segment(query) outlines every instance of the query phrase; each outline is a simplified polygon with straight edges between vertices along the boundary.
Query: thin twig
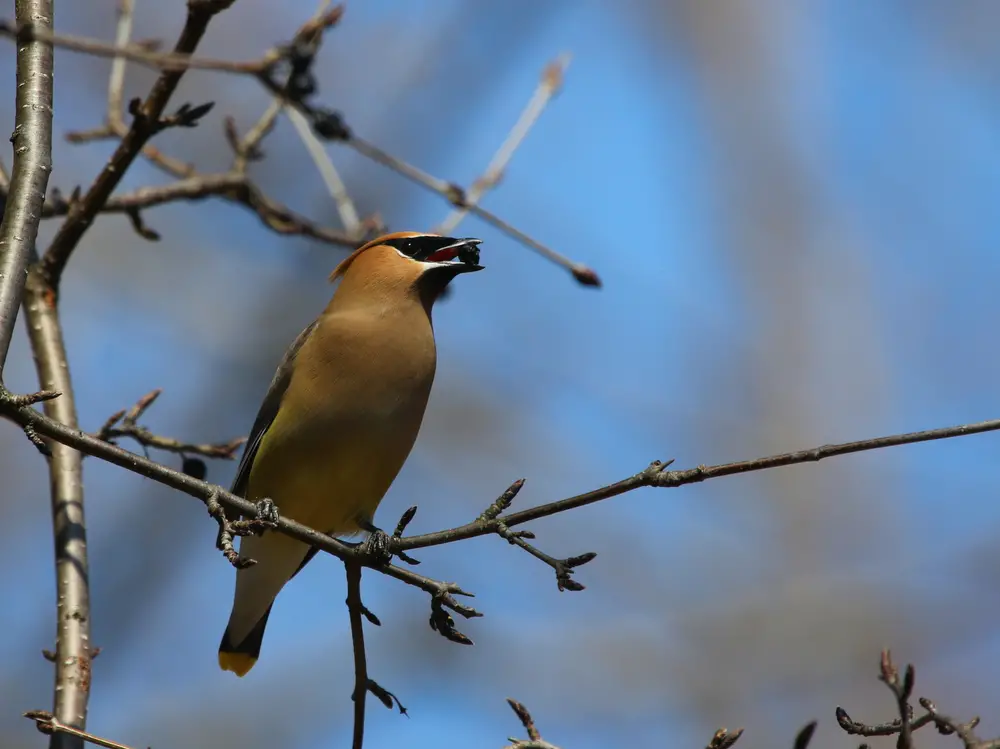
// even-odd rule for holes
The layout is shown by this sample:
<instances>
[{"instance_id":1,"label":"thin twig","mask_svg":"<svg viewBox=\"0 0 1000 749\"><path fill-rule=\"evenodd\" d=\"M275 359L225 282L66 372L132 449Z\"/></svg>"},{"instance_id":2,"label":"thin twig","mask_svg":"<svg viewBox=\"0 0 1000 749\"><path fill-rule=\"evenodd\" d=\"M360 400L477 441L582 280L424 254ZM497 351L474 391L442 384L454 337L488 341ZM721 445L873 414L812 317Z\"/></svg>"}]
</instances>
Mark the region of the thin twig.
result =
<instances>
[{"instance_id":1,"label":"thin twig","mask_svg":"<svg viewBox=\"0 0 1000 749\"><path fill-rule=\"evenodd\" d=\"M40 732L54 737L61 734L71 736L107 749L131 749L128 746L63 724L50 713L45 711L36 710L23 713L24 717L35 721L36 727Z\"/></svg>"},{"instance_id":2,"label":"thin twig","mask_svg":"<svg viewBox=\"0 0 1000 749\"><path fill-rule=\"evenodd\" d=\"M507 702L517 716L528 735L528 741L509 738L512 743L503 749L559 749L555 745L543 740L530 713L524 705L508 697Z\"/></svg>"},{"instance_id":3,"label":"thin twig","mask_svg":"<svg viewBox=\"0 0 1000 749\"><path fill-rule=\"evenodd\" d=\"M562 88L565 73L570 61L570 55L562 54L544 67L538 86L506 138L491 160L482 176L473 183L466 196L466 203L470 206L476 206L484 195L497 186L503 177L507 167L516 152L548 104ZM434 233L449 236L468 213L468 207L455 209L434 229Z\"/></svg>"},{"instance_id":4,"label":"thin twig","mask_svg":"<svg viewBox=\"0 0 1000 749\"><path fill-rule=\"evenodd\" d=\"M578 263L548 247L489 211L470 202L465 192L460 186L432 176L419 168L396 157L375 145L349 133L343 140L350 148L367 158L388 168L407 179L441 196L455 207L464 209L488 223L551 262L571 272L575 279L583 285L601 287L601 281L595 271L582 263Z\"/></svg>"},{"instance_id":5,"label":"thin twig","mask_svg":"<svg viewBox=\"0 0 1000 749\"><path fill-rule=\"evenodd\" d=\"M564 559L553 558L525 540L536 538L531 531L511 531L502 520L497 520L501 514L507 511L525 483L525 479L519 479L514 482L492 503L477 517L477 522L492 523L497 534L511 544L521 548L553 569L556 575L557 586L559 590L581 591L585 589L584 585L572 579L573 570L593 560L597 555L593 551ZM403 531L397 527L397 532L393 534L393 539L399 539ZM405 552L397 552L400 557L405 559ZM401 521L402 529L406 526ZM415 507L410 509L416 511Z\"/></svg>"},{"instance_id":6,"label":"thin twig","mask_svg":"<svg viewBox=\"0 0 1000 749\"><path fill-rule=\"evenodd\" d=\"M274 47L257 60L241 62L199 58L186 54L194 50L177 48L173 53L159 53L135 46L118 47L95 40L65 35L43 33L30 28L21 28L20 33L38 37L55 45L98 56L121 57L164 71L160 78L179 77L185 69L200 69L252 76L259 81L270 94L310 118L314 130L324 138L341 141L363 156L440 195L456 208L467 210L538 254L569 271L581 285L600 287L602 282L596 272L588 266L574 261L550 248L496 215L469 201L465 191L457 185L434 177L351 133L335 114L306 104L302 99L290 95L286 86L279 84L273 77L274 70L288 55L286 47ZM76 231L82 234L83 228L57 235L59 251L47 266L53 273L63 265L76 240L70 241ZM327 13L315 27L320 30L340 20L340 6ZM12 35L18 30L15 25L0 20L0 34ZM123 139L115 156L121 153L127 142L135 140L136 123ZM97 183L82 203L89 207ZM130 149L140 148L145 142L146 134L140 145L131 144ZM80 215L89 215L91 221L94 214L83 211ZM200 5L212 0L201 0Z\"/></svg>"},{"instance_id":7,"label":"thin twig","mask_svg":"<svg viewBox=\"0 0 1000 749\"><path fill-rule=\"evenodd\" d=\"M374 228L365 223L348 231L338 231L317 224L263 193L247 174L248 162L260 157L258 144L271 129L283 106L276 98L258 121L242 139L237 136L234 123L230 117L225 120L226 132L234 151L234 160L229 173L199 174L194 167L169 156L150 145L143 146L143 155L165 171L184 178L170 185L141 188L131 193L111 197L98 209L98 213L125 213L141 236L150 240L158 240L160 234L144 225L141 210L170 202L220 197L245 207L254 212L266 227L279 234L303 236L337 246L355 248ZM120 105L109 107L107 122L101 127L88 131L68 134L67 138L74 142L84 142L99 138L125 137L130 129L122 118ZM318 46L322 32L331 27L341 12L341 7L330 10L328 0L296 31L295 40L309 38ZM79 197L66 201L54 191L43 207L43 218L68 215L79 201ZM108 98L122 99L121 86L113 67ZM126 15L119 15L118 46L126 46L125 23ZM117 57L114 65L124 65L125 57ZM309 131L309 136L315 143L316 137ZM290 108L289 113L299 114Z\"/></svg>"},{"instance_id":8,"label":"thin twig","mask_svg":"<svg viewBox=\"0 0 1000 749\"><path fill-rule=\"evenodd\" d=\"M912 716L912 709L909 703L915 683L915 671L912 664L907 665L904 676L901 680L898 670L892 661L890 650L883 650L880 659L880 669L879 678L890 688L896 700L900 723L897 742L897 749L913 749L911 720Z\"/></svg>"},{"instance_id":9,"label":"thin twig","mask_svg":"<svg viewBox=\"0 0 1000 749\"><path fill-rule=\"evenodd\" d=\"M164 70L154 84L147 98L135 110L132 124L128 132L122 139L108 163L60 228L42 260L43 274L54 295L58 295L61 274L72 253L100 210L150 137L159 129L162 116L168 102L184 74L186 68ZM213 17L231 4L233 0L189 0L187 18L174 49L174 54L186 58L196 49ZM32 26L32 33L37 35L38 31Z\"/></svg>"},{"instance_id":10,"label":"thin twig","mask_svg":"<svg viewBox=\"0 0 1000 749\"><path fill-rule=\"evenodd\" d=\"M107 119L109 124L119 123L124 126L123 111L124 85L127 60L123 57L118 57L113 60L109 77ZM131 36L134 16L134 0L119 0L117 12L118 18L116 30L115 45L121 47L128 45Z\"/></svg>"},{"instance_id":11,"label":"thin twig","mask_svg":"<svg viewBox=\"0 0 1000 749\"><path fill-rule=\"evenodd\" d=\"M976 734L974 730L980 721L980 717L974 717L966 721L962 722L938 712L936 705L931 700L920 697L919 701L932 717L939 732L946 735L953 734L957 735L966 749L1000 749L1000 738L981 740Z\"/></svg>"},{"instance_id":12,"label":"thin twig","mask_svg":"<svg viewBox=\"0 0 1000 749\"><path fill-rule=\"evenodd\" d=\"M51 160L53 83L53 50L49 45L20 39L17 45L16 76L15 128L11 137L13 144L13 173L0 228L0 382L26 283L26 272L36 240L43 202L52 166ZM18 23L32 21L39 29L50 30L52 26L53 6L51 0L19 0L15 4Z\"/></svg>"},{"instance_id":13,"label":"thin twig","mask_svg":"<svg viewBox=\"0 0 1000 749\"><path fill-rule=\"evenodd\" d=\"M122 138L128 133L129 127L123 117L124 86L127 61L125 57L115 57L112 62L111 71L109 76L106 119L104 125L89 130L68 132L65 136L66 140L73 143L83 143L112 138ZM179 177L187 177L194 173L194 166L168 156L154 146L147 144L142 149L143 156L153 164L169 174ZM120 0L117 11L115 46L124 47L128 45L132 31L134 15L134 0Z\"/></svg>"},{"instance_id":14,"label":"thin twig","mask_svg":"<svg viewBox=\"0 0 1000 749\"><path fill-rule=\"evenodd\" d=\"M285 107L284 112L289 118L317 168L336 207L342 224L347 234L359 242L363 239L366 231L343 181L322 144L314 134L305 116L293 107Z\"/></svg>"},{"instance_id":15,"label":"thin twig","mask_svg":"<svg viewBox=\"0 0 1000 749\"><path fill-rule=\"evenodd\" d=\"M355 684L352 696L354 703L353 734L352 749L362 749L364 737L365 709L368 690L368 679L363 624L362 620L364 607L361 597L361 588L362 566L354 562L345 562L345 567L347 582L347 595L346 602L349 612L354 659Z\"/></svg>"},{"instance_id":16,"label":"thin twig","mask_svg":"<svg viewBox=\"0 0 1000 749\"><path fill-rule=\"evenodd\" d=\"M496 532L496 525L499 520L511 527L601 501L643 487L672 488L722 477L817 461L836 456L915 443L959 437L1000 430L1000 418L981 422L828 445L745 461L673 471L665 470L673 461L666 462L656 461L644 470L630 477L598 489L565 499L544 504L487 521L479 519L470 523L443 531L393 540L390 546L393 552L443 544Z\"/></svg>"},{"instance_id":17,"label":"thin twig","mask_svg":"<svg viewBox=\"0 0 1000 749\"><path fill-rule=\"evenodd\" d=\"M162 393L162 389L155 389L141 398L131 409L118 411L107 420L94 436L105 441L113 441L123 438L131 438L144 447L158 449L182 455L198 455L209 458L232 459L237 451L246 441L245 437L236 438L224 443L191 443L155 434L145 427L138 425L138 420Z\"/></svg>"},{"instance_id":18,"label":"thin twig","mask_svg":"<svg viewBox=\"0 0 1000 749\"><path fill-rule=\"evenodd\" d=\"M101 214L123 213L131 216L143 210L178 201L198 201L213 197L221 198L246 208L256 215L267 228L278 234L304 236L337 246L352 248L357 246L356 238L344 232L319 225L266 195L247 176L233 171L226 173L197 175L165 185L144 187L131 192L110 197L97 212ZM43 208L42 218L70 215L74 207L74 201L50 196Z\"/></svg>"},{"instance_id":19,"label":"thin twig","mask_svg":"<svg viewBox=\"0 0 1000 749\"><path fill-rule=\"evenodd\" d=\"M337 209L343 227L348 235L355 237L356 241L361 242L368 231L362 224L354 204L348 193L345 185L323 145L312 130L309 122L303 114L293 107L285 107L280 97L272 99L272 106L280 106L292 123L299 137L317 168ZM309 22L312 32L310 41L314 44L315 54L319 49L323 36L321 32L327 26L317 26L328 12L332 0L323 0ZM295 38L302 39L304 33L301 28Z\"/></svg>"},{"instance_id":20,"label":"thin twig","mask_svg":"<svg viewBox=\"0 0 1000 749\"><path fill-rule=\"evenodd\" d=\"M194 48L177 46L172 52L159 52L140 45L124 45L110 44L91 38L53 32L31 22L13 23L8 20L0 20L0 36L17 37L47 44L92 56L127 60L162 72L181 73L194 69L206 70L241 75L259 75L281 59L282 53L276 49L271 49L262 58L246 61L234 61L193 56ZM197 12L214 14L226 9L235 0L196 0L188 5Z\"/></svg>"},{"instance_id":21,"label":"thin twig","mask_svg":"<svg viewBox=\"0 0 1000 749\"><path fill-rule=\"evenodd\" d=\"M723 727L717 730L707 745L705 749L730 749L738 740L742 735L745 729L739 728L732 732Z\"/></svg>"},{"instance_id":22,"label":"thin twig","mask_svg":"<svg viewBox=\"0 0 1000 749\"><path fill-rule=\"evenodd\" d=\"M836 707L836 717L839 725L848 735L859 735L867 737L897 735L897 747L911 749L913 745L913 733L929 725L934 725L941 735L956 735L967 749L1000 749L1000 738L980 739L974 731L980 720L977 716L963 722L939 713L933 701L923 697L917 700L926 712L915 718L909 700L913 693L915 682L915 671L912 665L907 666L901 678L888 650L882 650L879 663L879 679L889 687L896 701L896 711L899 717L891 721L874 724L866 724L853 720L842 707Z\"/></svg>"}]
</instances>

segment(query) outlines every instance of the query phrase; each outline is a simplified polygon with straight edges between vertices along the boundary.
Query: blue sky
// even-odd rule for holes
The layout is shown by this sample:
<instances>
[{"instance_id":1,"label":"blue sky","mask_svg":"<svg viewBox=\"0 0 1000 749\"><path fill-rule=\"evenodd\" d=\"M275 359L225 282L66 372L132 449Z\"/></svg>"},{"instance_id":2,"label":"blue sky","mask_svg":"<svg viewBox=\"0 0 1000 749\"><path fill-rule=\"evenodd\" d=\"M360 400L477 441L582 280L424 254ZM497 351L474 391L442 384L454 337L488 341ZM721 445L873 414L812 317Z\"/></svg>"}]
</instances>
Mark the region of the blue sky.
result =
<instances>
[{"instance_id":1,"label":"blue sky","mask_svg":"<svg viewBox=\"0 0 1000 749\"><path fill-rule=\"evenodd\" d=\"M992 208L1000 174L998 106L989 86L996 56L980 38L991 10L827 3L666 7L557 2L489 8L471 2L354 3L324 46L320 98L343 110L358 133L434 174L467 184L479 174L526 102L545 63L566 50L574 55L563 93L551 104L484 205L547 244L597 269L606 285L595 292L470 217L460 233L482 237L485 272L463 279L435 315L440 372L421 438L377 517L388 527L409 504L419 504L414 533L467 522L516 477L527 477L520 508L590 489L669 457L685 468L834 442L992 418L998 411L995 334L998 225ZM534 525L542 550L561 556L596 550L599 558L578 573L586 592L558 594L550 570L495 538L421 552L422 573L462 582L487 617L459 624L478 644L461 649L428 631L426 596L368 572L364 598L385 624L368 630L370 672L411 710L405 719L369 702L367 746L496 745L522 731L502 700L516 696L532 709L547 739L564 747L699 745L720 725L748 727L741 747L788 741L811 718L821 719L818 741L845 745L831 718L837 703L872 721L891 718L891 703L873 678L879 646L916 661L922 691L953 712L985 712L998 696L985 668L1000 644L985 622L995 615L996 436L987 435L901 448L666 491L644 490ZM90 459L86 464L97 659L90 725L95 732L135 745L345 746L350 733L350 647L340 564L320 558L281 593L257 668L241 682L217 670L214 653L230 606L233 573L213 548L214 527L197 503ZM210 203L164 207L145 216L164 241L143 243L118 216L99 220L72 261L63 292L66 331L83 426L90 429L155 386L166 390L146 422L159 433L219 441L246 432L283 348L325 303L338 250L268 234L243 210ZM38 740L18 712L49 705L49 668L34 653L51 645L51 571L44 467L15 429L1 434L0 470L18 476L18 490L4 506L3 576L0 653L11 667L0 724L23 746ZM267 105L252 83L202 75L187 82L177 101L219 99L199 130L166 133L162 145L205 169L227 168L220 118L233 113L243 128ZM363 210L378 209L393 228L428 229L447 214L445 202L338 148L330 149ZM269 192L328 224L336 216L292 129L282 124L254 175ZM221 56L246 59L291 33L312 8L297 2L279 17L264 0L243 0L217 21L207 43ZM107 64L62 53L57 57L57 132L95 125ZM53 186L90 180L111 148L58 144ZM140 2L137 36L173 36L182 11ZM34 383L26 342L19 337L11 353L10 386L29 391ZM106 35L112 11L103 16L61 12L61 30ZM128 187L169 180L144 163L128 175ZM212 463L209 479L228 485L235 466ZM132 70L129 92L141 93L149 75Z\"/></svg>"}]
</instances>

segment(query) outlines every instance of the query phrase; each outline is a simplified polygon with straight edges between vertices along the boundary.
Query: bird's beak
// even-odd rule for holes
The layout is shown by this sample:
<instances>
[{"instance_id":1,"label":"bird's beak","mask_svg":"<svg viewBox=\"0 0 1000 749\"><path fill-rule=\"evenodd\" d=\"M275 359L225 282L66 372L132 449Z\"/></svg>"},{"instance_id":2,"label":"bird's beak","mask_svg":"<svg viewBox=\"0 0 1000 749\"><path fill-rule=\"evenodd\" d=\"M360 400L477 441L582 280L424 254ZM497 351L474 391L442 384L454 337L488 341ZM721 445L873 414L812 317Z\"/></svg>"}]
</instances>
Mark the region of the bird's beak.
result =
<instances>
[{"instance_id":1,"label":"bird's beak","mask_svg":"<svg viewBox=\"0 0 1000 749\"><path fill-rule=\"evenodd\" d=\"M482 240L474 238L461 238L437 250L427 258L427 262L437 263L444 267L448 267L455 273L461 273L478 271L485 268L479 264L480 254L478 247Z\"/></svg>"}]
</instances>

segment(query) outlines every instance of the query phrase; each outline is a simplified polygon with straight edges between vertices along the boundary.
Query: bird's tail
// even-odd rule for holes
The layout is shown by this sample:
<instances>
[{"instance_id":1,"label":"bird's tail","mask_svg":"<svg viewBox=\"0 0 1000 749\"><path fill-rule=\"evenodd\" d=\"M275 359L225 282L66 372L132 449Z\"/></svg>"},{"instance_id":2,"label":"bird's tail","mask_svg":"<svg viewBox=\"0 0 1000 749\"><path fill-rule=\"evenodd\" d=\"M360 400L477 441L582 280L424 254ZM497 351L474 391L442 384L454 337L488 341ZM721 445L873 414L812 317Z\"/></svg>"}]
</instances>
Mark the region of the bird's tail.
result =
<instances>
[{"instance_id":1,"label":"bird's tail","mask_svg":"<svg viewBox=\"0 0 1000 749\"><path fill-rule=\"evenodd\" d=\"M263 636L271 608L270 606L250 632L238 643L234 643L230 635L231 624L224 633L219 647L218 658L220 667L224 670L234 672L237 676L242 677L254 666L258 659L260 653Z\"/></svg>"}]
</instances>

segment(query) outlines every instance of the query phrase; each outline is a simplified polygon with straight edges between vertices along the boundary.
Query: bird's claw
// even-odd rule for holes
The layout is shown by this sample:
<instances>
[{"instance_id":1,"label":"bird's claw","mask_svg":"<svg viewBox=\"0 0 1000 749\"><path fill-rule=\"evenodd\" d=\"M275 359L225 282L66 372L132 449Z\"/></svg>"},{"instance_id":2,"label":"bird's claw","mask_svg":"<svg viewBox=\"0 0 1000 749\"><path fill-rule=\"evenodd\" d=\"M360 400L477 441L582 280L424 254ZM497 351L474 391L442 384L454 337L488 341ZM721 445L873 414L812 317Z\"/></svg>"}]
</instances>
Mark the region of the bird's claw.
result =
<instances>
[{"instance_id":1,"label":"bird's claw","mask_svg":"<svg viewBox=\"0 0 1000 749\"><path fill-rule=\"evenodd\" d=\"M390 536L384 531L373 526L369 531L369 536L359 547L360 553L370 561L375 566L384 566L391 562L392 556L390 545Z\"/></svg>"},{"instance_id":2,"label":"bird's claw","mask_svg":"<svg viewBox=\"0 0 1000 749\"><path fill-rule=\"evenodd\" d=\"M255 503L256 520L262 523L273 526L277 524L279 517L277 508L274 502L268 498L264 498Z\"/></svg>"}]
</instances>

